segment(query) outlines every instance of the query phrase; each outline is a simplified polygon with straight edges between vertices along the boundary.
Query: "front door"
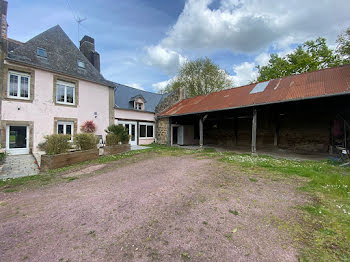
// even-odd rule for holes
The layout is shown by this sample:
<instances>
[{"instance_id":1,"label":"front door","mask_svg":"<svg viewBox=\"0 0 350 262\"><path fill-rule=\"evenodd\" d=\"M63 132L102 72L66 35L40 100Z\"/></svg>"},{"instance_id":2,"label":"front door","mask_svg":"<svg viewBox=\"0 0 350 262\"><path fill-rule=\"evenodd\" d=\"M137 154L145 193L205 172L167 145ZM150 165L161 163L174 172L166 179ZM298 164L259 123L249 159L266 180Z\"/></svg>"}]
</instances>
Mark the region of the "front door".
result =
<instances>
[{"instance_id":1,"label":"front door","mask_svg":"<svg viewBox=\"0 0 350 262\"><path fill-rule=\"evenodd\" d=\"M29 154L29 130L28 126L16 126L8 125L6 128L6 150L8 154L14 155L25 154Z\"/></svg>"},{"instance_id":2,"label":"front door","mask_svg":"<svg viewBox=\"0 0 350 262\"><path fill-rule=\"evenodd\" d=\"M128 131L130 136L130 142L129 140L130 145L137 145L137 124L136 122L132 122L118 121L118 124L122 124Z\"/></svg>"}]
</instances>

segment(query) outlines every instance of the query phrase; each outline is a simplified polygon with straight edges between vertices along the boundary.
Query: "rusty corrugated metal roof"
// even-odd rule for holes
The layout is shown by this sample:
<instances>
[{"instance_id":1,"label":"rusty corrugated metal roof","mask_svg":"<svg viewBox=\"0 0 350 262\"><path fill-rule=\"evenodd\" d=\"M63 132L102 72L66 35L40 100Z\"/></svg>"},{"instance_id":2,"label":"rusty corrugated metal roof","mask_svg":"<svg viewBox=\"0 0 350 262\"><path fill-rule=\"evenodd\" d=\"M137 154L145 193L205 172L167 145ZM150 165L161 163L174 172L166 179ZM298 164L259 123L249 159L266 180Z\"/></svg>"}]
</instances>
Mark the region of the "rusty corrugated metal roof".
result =
<instances>
[{"instance_id":1,"label":"rusty corrugated metal roof","mask_svg":"<svg viewBox=\"0 0 350 262\"><path fill-rule=\"evenodd\" d=\"M214 111L259 105L276 103L280 102L284 102L335 95L346 94L350 94L350 65L346 65L337 67L285 77L268 81L266 88L262 92L252 93L251 92L257 84L252 84L220 91L183 100L177 103L159 114L159 116L172 116ZM262 88L257 87L260 91Z\"/></svg>"}]
</instances>

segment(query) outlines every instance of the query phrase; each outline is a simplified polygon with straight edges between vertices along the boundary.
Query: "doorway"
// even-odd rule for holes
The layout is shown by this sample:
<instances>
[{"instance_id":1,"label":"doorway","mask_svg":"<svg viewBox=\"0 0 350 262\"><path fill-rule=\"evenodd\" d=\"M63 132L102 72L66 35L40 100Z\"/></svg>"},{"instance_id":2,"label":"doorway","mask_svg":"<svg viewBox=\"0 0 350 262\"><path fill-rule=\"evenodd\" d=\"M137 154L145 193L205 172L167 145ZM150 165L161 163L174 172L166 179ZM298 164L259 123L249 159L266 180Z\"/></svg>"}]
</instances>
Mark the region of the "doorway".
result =
<instances>
[{"instance_id":1,"label":"doorway","mask_svg":"<svg viewBox=\"0 0 350 262\"><path fill-rule=\"evenodd\" d=\"M130 139L129 141L130 145L137 145L137 122L132 122L118 121L118 124L120 124L124 126L128 131L129 133Z\"/></svg>"},{"instance_id":2,"label":"doorway","mask_svg":"<svg viewBox=\"0 0 350 262\"><path fill-rule=\"evenodd\" d=\"M6 150L8 154L12 155L29 154L29 130L28 126L21 126L9 125L7 126L6 127Z\"/></svg>"}]
</instances>

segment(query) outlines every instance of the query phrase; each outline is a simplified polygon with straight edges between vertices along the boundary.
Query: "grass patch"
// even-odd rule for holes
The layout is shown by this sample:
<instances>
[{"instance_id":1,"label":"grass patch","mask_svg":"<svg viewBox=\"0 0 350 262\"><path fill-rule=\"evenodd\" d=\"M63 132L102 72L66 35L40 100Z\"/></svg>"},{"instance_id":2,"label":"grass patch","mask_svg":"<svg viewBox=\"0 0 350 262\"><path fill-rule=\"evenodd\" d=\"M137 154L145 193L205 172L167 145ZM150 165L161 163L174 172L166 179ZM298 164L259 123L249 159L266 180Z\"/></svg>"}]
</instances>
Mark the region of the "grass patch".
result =
<instances>
[{"instance_id":1,"label":"grass patch","mask_svg":"<svg viewBox=\"0 0 350 262\"><path fill-rule=\"evenodd\" d=\"M230 213L236 216L239 214L238 211L234 210L231 210L230 208L229 213Z\"/></svg>"},{"instance_id":2,"label":"grass patch","mask_svg":"<svg viewBox=\"0 0 350 262\"><path fill-rule=\"evenodd\" d=\"M268 170L270 174L276 174L286 176L298 176L305 177L307 182L300 190L307 192L315 199L311 205L300 207L303 214L303 227L298 233L298 240L303 247L300 252L299 261L350 261L350 168L337 166L325 161L300 161L283 159L279 159L267 156L253 156L249 154L222 153L221 161L243 167L248 170L254 168L259 168ZM250 181L255 182L251 177Z\"/></svg>"}]
</instances>

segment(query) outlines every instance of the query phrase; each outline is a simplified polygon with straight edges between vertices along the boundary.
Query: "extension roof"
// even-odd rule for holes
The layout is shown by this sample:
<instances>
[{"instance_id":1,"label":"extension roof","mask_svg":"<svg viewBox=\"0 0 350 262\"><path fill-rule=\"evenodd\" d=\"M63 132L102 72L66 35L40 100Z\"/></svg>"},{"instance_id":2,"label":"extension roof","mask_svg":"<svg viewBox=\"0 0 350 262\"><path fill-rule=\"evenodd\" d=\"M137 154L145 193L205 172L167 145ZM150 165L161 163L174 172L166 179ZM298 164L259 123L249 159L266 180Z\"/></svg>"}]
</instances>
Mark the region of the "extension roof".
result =
<instances>
[{"instance_id":1,"label":"extension roof","mask_svg":"<svg viewBox=\"0 0 350 262\"><path fill-rule=\"evenodd\" d=\"M144 99L145 103L144 105L145 107L144 111L154 113L156 107L164 98L168 96L168 94L159 94L141 90L124 85L116 83L115 82L116 87L114 91L115 93L115 108L134 110L132 103L129 102L132 101L136 98L141 97Z\"/></svg>"},{"instance_id":2,"label":"extension roof","mask_svg":"<svg viewBox=\"0 0 350 262\"><path fill-rule=\"evenodd\" d=\"M160 117L183 115L240 108L247 107L293 101L339 95L350 94L350 65L346 65L337 67L285 77L268 81L243 86L220 91L183 100L170 107L159 114Z\"/></svg>"},{"instance_id":3,"label":"extension roof","mask_svg":"<svg viewBox=\"0 0 350 262\"><path fill-rule=\"evenodd\" d=\"M105 80L103 76L100 73L80 51L62 29L58 24L31 39L25 43L17 46L14 50L8 53L8 60L54 72L63 74L82 79L104 85L111 86L111 82ZM46 50L47 58L37 56L37 47ZM77 62L79 60L85 63L85 69L79 68Z\"/></svg>"}]
</instances>

